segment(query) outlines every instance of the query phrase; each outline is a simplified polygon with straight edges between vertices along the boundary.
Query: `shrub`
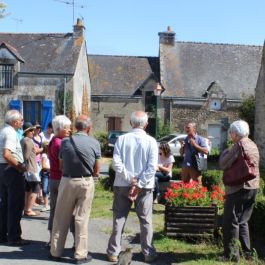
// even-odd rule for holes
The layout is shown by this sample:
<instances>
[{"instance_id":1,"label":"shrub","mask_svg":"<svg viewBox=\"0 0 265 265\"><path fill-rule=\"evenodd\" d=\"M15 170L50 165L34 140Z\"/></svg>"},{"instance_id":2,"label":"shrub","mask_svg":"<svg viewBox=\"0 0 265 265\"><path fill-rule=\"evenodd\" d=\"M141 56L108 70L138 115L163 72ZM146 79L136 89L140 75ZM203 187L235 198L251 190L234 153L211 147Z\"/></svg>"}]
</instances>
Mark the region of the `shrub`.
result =
<instances>
[{"instance_id":1,"label":"shrub","mask_svg":"<svg viewBox=\"0 0 265 265\"><path fill-rule=\"evenodd\" d=\"M258 195L253 211L251 218L249 222L249 225L252 232L257 235L263 237L265 236L265 228L264 224L265 216L265 198L260 196L260 198Z\"/></svg>"},{"instance_id":2,"label":"shrub","mask_svg":"<svg viewBox=\"0 0 265 265\"><path fill-rule=\"evenodd\" d=\"M108 133L104 131L99 131L94 133L94 137L99 141L101 149L102 154L104 154L107 148L108 138L107 140L108 134Z\"/></svg>"},{"instance_id":3,"label":"shrub","mask_svg":"<svg viewBox=\"0 0 265 265\"><path fill-rule=\"evenodd\" d=\"M115 178L115 172L112 166L112 164L110 164L109 169L109 189L112 190L113 190L113 185Z\"/></svg>"},{"instance_id":4,"label":"shrub","mask_svg":"<svg viewBox=\"0 0 265 265\"><path fill-rule=\"evenodd\" d=\"M212 190L213 186L214 186L218 185L223 186L222 180L223 172L224 171L218 170L208 170L202 173L202 182L203 186L207 187L208 190Z\"/></svg>"},{"instance_id":5,"label":"shrub","mask_svg":"<svg viewBox=\"0 0 265 265\"><path fill-rule=\"evenodd\" d=\"M172 179L176 180L180 180L181 178L181 168L175 167L173 167L172 170Z\"/></svg>"}]
</instances>

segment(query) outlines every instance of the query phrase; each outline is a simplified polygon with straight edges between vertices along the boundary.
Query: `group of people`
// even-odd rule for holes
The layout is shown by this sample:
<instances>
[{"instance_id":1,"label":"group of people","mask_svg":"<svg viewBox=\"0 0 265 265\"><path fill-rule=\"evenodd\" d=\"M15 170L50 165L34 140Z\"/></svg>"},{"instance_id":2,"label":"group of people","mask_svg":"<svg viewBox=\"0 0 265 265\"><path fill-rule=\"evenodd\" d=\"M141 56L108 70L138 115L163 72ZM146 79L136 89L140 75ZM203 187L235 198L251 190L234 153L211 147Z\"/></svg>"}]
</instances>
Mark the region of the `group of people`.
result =
<instances>
[{"instance_id":1,"label":"group of people","mask_svg":"<svg viewBox=\"0 0 265 265\"><path fill-rule=\"evenodd\" d=\"M49 185L50 189L50 215L48 227L50 234L50 258L57 261L61 259L69 227L74 237L75 261L78 265L91 261L92 257L88 253L88 222L94 194L94 177L98 177L100 169L99 160L101 156L99 142L90 135L92 124L91 119L85 115L81 115L76 118L75 124L76 132L71 135L71 122L65 115L60 115L53 118L52 125L54 134L48 146L48 156L50 163ZM153 209L153 192L155 185L159 196L159 181L167 181L171 178L174 158L171 154L168 144L162 143L158 147L155 139L145 132L148 122L147 112L136 111L131 114L130 122L132 127L131 131L119 137L115 145L113 156L113 167L115 171L113 210L113 225L111 235L107 244L107 259L111 262L118 262L118 258L122 248L121 243L122 234L130 210L133 204L140 223L140 243L145 262L153 262L157 257L157 253L153 243L152 213ZM10 245L22 245L30 243L20 237L22 233L20 223L24 206L24 181L29 172L36 169L28 170L29 166L23 162L28 160L22 150L23 144L27 146L32 133L24 127L24 142L21 147L16 131L22 127L23 121L22 115L17 111L11 110L6 113L5 120L6 125L0 132L0 147L3 151L0 155L0 243L6 243ZM225 186L226 198L224 208L223 238L224 242L224 260L239 260L239 251L233 242L240 240L245 256L250 257L252 253L249 236L248 221L251 215L259 185L259 153L255 143L248 138L249 128L246 122L241 120L232 123L229 130L234 145L223 152L220 158L220 167L224 169L229 168L237 158L240 150L237 144L240 140L246 153L255 164L257 175L254 179L237 186ZM208 154L208 148L204 138L198 135L196 131L196 123L188 122L185 127L187 135L181 149L181 154L184 155L182 173L182 181L196 180L201 186L201 173L196 164L194 154Z\"/></svg>"}]
</instances>

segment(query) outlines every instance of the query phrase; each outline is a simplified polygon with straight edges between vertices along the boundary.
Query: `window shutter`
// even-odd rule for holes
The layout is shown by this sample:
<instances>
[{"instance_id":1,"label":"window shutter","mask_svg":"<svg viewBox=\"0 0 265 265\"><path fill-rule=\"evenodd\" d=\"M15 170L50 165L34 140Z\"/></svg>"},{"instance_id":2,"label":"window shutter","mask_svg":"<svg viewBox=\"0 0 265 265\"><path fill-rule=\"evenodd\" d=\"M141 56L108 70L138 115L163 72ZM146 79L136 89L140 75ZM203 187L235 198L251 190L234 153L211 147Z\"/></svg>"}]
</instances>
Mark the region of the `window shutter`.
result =
<instances>
[{"instance_id":1,"label":"window shutter","mask_svg":"<svg viewBox=\"0 0 265 265\"><path fill-rule=\"evenodd\" d=\"M46 100L42 101L42 129L44 132L47 128L49 122L51 122L52 118L52 101L50 100Z\"/></svg>"},{"instance_id":2,"label":"window shutter","mask_svg":"<svg viewBox=\"0 0 265 265\"><path fill-rule=\"evenodd\" d=\"M21 101L19 100L11 100L9 103L9 107L10 109L14 109L20 111L21 111Z\"/></svg>"}]
</instances>

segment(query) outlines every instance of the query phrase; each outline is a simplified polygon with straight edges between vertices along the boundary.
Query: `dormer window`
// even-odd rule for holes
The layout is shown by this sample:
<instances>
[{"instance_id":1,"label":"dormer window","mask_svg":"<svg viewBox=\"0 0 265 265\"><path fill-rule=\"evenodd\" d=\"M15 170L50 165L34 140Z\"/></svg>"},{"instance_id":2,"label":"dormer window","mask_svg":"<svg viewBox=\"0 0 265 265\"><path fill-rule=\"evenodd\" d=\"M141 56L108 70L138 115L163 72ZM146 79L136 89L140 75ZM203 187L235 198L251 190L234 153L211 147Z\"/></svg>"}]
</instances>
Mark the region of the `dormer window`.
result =
<instances>
[{"instance_id":1,"label":"dormer window","mask_svg":"<svg viewBox=\"0 0 265 265\"><path fill-rule=\"evenodd\" d=\"M210 102L210 110L221 110L221 100L219 99L211 99Z\"/></svg>"},{"instance_id":2,"label":"dormer window","mask_svg":"<svg viewBox=\"0 0 265 265\"><path fill-rule=\"evenodd\" d=\"M13 77L14 65L8 64L0 64L0 89L5 90L5 89L9 89L13 88Z\"/></svg>"}]
</instances>

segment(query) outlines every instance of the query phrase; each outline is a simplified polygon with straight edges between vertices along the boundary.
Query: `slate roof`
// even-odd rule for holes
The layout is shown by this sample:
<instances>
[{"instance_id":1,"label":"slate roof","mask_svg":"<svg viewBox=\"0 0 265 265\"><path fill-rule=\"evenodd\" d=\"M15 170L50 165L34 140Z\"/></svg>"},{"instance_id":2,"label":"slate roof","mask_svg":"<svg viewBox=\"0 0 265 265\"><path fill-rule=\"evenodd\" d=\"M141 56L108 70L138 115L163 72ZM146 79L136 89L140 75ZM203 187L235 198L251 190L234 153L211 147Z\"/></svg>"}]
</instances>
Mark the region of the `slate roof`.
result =
<instances>
[{"instance_id":1,"label":"slate roof","mask_svg":"<svg viewBox=\"0 0 265 265\"><path fill-rule=\"evenodd\" d=\"M100 95L112 95L117 96L121 95L125 96L129 96L133 95L140 86L149 78L154 74L159 79L159 62L157 57L147 57L125 56L118 56L96 55L88 55L89 72L93 96Z\"/></svg>"},{"instance_id":2,"label":"slate roof","mask_svg":"<svg viewBox=\"0 0 265 265\"><path fill-rule=\"evenodd\" d=\"M228 99L241 99L243 93L247 95L254 94L261 63L262 50L262 46L237 45L227 44L198 43L192 42L181 42L177 41L174 46L160 44L160 54L161 82L166 90L163 95L171 97L198 98L202 98L202 96L212 82L217 81L226 94Z\"/></svg>"},{"instance_id":3,"label":"slate roof","mask_svg":"<svg viewBox=\"0 0 265 265\"><path fill-rule=\"evenodd\" d=\"M43 34L35 33L37 34L29 33L31 34L18 33L0 33L0 43L4 43L15 48L18 54L23 58L25 62L21 64L20 71L23 72L49 74L47 73L57 74L74 74L82 42L75 38L73 33L49 33Z\"/></svg>"}]
</instances>

